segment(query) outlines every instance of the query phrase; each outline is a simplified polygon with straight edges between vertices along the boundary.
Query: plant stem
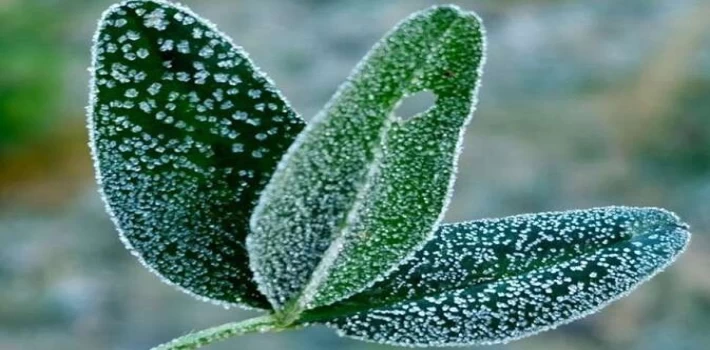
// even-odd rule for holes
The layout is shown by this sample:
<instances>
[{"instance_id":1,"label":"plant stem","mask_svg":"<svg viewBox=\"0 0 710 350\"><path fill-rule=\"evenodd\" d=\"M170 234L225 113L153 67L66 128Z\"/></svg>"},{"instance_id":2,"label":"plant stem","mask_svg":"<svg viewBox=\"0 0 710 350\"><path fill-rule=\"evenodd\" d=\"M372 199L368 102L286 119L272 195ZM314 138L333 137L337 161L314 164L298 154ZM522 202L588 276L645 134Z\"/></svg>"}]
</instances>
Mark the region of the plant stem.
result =
<instances>
[{"instance_id":1,"label":"plant stem","mask_svg":"<svg viewBox=\"0 0 710 350\"><path fill-rule=\"evenodd\" d=\"M196 349L206 345L233 337L253 333L263 333L269 331L280 331L286 329L278 326L276 321L271 315L267 315L238 322L233 322L195 332L176 338L169 342L150 349L153 350L187 350Z\"/></svg>"}]
</instances>

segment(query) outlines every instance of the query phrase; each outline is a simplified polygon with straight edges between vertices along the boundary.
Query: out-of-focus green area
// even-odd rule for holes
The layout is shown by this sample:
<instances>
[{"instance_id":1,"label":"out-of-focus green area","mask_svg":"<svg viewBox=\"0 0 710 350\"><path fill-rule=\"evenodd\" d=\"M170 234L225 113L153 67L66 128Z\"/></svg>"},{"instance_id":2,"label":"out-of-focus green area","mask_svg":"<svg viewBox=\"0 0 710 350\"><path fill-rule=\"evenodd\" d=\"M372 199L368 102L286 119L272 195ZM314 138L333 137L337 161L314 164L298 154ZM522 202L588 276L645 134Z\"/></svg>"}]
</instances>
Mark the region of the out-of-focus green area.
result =
<instances>
[{"instance_id":1,"label":"out-of-focus green area","mask_svg":"<svg viewBox=\"0 0 710 350\"><path fill-rule=\"evenodd\" d=\"M558 210L616 204L667 207L692 224L694 235L689 251L671 268L629 296L596 315L532 338L491 348L540 350L665 349L702 350L710 344L710 167L710 2L702 0L499 1L453 1L480 14L488 27L489 54L478 111L468 131L455 194L446 220L454 221L535 211ZM97 18L110 1L66 0L0 0L0 349L144 349L188 331L253 316L249 311L227 310L199 302L165 285L148 272L123 248L96 192L84 125L90 42ZM422 0L256 1L209 0L185 2L233 37L273 79L307 120L321 107L373 43L404 16L435 2ZM219 345L213 349L382 349L389 348L340 338L323 327L298 332L249 336Z\"/></svg>"},{"instance_id":2,"label":"out-of-focus green area","mask_svg":"<svg viewBox=\"0 0 710 350\"><path fill-rule=\"evenodd\" d=\"M54 44L61 40L61 33L57 32L60 25L46 9L34 4L20 6L11 3L6 5L1 15L2 31L0 31L0 47L2 54L0 58L0 65L3 69L2 80L0 80L0 110L3 116L0 120L0 150L21 145L23 141L33 136L33 130L44 125L51 113L49 108L57 104L58 97L56 92L61 74L63 55L62 49ZM32 12L32 16L20 15L25 12Z\"/></svg>"}]
</instances>

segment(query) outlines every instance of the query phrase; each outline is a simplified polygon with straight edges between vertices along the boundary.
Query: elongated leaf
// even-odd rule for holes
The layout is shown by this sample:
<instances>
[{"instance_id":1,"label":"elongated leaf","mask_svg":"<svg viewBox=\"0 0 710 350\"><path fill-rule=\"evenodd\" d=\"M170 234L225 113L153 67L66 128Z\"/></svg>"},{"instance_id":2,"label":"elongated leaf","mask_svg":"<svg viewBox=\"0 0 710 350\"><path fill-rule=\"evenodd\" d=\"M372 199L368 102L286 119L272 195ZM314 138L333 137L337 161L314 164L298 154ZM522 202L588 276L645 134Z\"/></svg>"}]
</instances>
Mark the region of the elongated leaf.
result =
<instances>
[{"instance_id":1,"label":"elongated leaf","mask_svg":"<svg viewBox=\"0 0 710 350\"><path fill-rule=\"evenodd\" d=\"M282 155L304 125L265 76L251 62L245 53L212 25L185 8L158 1L128 1L112 7L104 14L95 37L93 56L93 76L89 126L98 179L106 203L126 245L147 267L175 285L199 297L226 304L245 304L253 307L268 308L268 304L253 282L244 243L248 230L248 219L264 186Z\"/></svg>"},{"instance_id":2,"label":"elongated leaf","mask_svg":"<svg viewBox=\"0 0 710 350\"><path fill-rule=\"evenodd\" d=\"M441 226L433 240L386 279L366 291L340 303L305 313L301 322L325 322L344 335L371 341L400 345L415 346L482 344L505 342L550 329L592 313L624 295L671 263L687 244L690 236L686 226L675 215L663 210L651 208L608 207L588 210L524 215Z\"/></svg>"},{"instance_id":3,"label":"elongated leaf","mask_svg":"<svg viewBox=\"0 0 710 350\"><path fill-rule=\"evenodd\" d=\"M448 200L461 141L462 129L470 118L483 57L483 39L481 23L473 14L463 12L455 7L436 7L408 18L382 40L364 60L327 106L304 131L282 161L265 191L251 221L252 233L247 240L252 267L261 290L276 308L288 315L297 314L300 310L330 303L357 292L387 272L429 238ZM403 121L392 113L401 98L428 89L438 97L435 106L411 120Z\"/></svg>"}]
</instances>

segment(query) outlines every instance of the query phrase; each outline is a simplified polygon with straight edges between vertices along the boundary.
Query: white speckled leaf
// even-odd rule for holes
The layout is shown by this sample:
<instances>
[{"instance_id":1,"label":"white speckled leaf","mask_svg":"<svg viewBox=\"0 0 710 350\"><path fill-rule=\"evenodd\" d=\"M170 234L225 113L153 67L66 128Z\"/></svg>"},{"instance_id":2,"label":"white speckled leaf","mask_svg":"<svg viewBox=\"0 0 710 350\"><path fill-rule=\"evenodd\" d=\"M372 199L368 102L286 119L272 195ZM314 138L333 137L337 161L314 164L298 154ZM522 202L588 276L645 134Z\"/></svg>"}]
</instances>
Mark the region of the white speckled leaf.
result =
<instances>
[{"instance_id":1,"label":"white speckled leaf","mask_svg":"<svg viewBox=\"0 0 710 350\"><path fill-rule=\"evenodd\" d=\"M370 341L407 346L429 346L500 343L531 335L567 323L596 311L626 294L670 264L685 249L690 237L687 227L673 214L660 209L649 208L608 207L586 210L523 215L440 226L434 239L387 278L365 291L337 304L306 312L301 321L305 323L325 323L337 329L344 335Z\"/></svg>"},{"instance_id":2,"label":"white speckled leaf","mask_svg":"<svg viewBox=\"0 0 710 350\"><path fill-rule=\"evenodd\" d=\"M477 16L452 6L443 6L417 13L403 22L376 45L326 107L297 139L284 158L265 190L251 221L252 232L247 241L252 267L261 290L281 313L292 317L302 310L334 302L357 292L388 272L430 237L449 199L463 130L472 113L484 54L483 29ZM436 95L436 103L432 108L410 120L402 120L393 113L398 103L406 96L427 90Z\"/></svg>"},{"instance_id":3,"label":"white speckled leaf","mask_svg":"<svg viewBox=\"0 0 710 350\"><path fill-rule=\"evenodd\" d=\"M93 52L93 72L89 127L98 180L107 205L126 245L147 267L170 283L196 296L226 305L237 304L268 309L269 304L253 283L244 242L248 229L248 221L261 191L284 153L304 124L274 88L266 76L253 66L245 53L212 25L185 8L162 1L127 1L112 7L104 13L95 37Z\"/></svg>"}]
</instances>

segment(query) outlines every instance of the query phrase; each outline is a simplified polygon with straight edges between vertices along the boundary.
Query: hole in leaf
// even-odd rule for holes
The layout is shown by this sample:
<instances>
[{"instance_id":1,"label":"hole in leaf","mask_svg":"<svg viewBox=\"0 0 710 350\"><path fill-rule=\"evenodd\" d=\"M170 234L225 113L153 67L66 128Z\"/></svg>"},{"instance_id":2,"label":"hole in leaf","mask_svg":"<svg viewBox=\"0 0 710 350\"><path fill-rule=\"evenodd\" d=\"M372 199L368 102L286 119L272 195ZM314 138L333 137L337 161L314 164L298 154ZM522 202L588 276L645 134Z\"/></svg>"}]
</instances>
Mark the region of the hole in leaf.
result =
<instances>
[{"instance_id":1,"label":"hole in leaf","mask_svg":"<svg viewBox=\"0 0 710 350\"><path fill-rule=\"evenodd\" d=\"M407 121L424 112L434 106L437 97L432 91L425 90L406 97L402 100L397 108L396 107L395 114L403 121Z\"/></svg>"}]
</instances>

